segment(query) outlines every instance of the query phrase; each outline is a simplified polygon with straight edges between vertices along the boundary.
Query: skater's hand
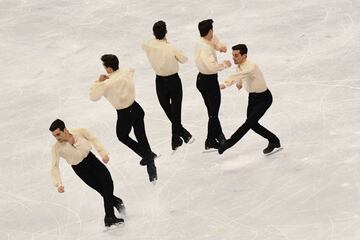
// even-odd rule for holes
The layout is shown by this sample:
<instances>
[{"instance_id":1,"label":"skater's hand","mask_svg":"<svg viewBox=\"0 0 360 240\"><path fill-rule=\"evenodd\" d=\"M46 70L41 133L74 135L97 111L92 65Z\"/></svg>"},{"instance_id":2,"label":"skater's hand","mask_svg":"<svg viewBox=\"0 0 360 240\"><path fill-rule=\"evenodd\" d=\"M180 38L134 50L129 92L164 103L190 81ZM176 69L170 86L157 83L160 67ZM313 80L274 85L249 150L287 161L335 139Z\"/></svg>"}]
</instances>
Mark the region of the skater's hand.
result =
<instances>
[{"instance_id":1,"label":"skater's hand","mask_svg":"<svg viewBox=\"0 0 360 240\"><path fill-rule=\"evenodd\" d=\"M64 191L64 187L65 186L62 185L58 186L57 190L59 193L63 193Z\"/></svg>"},{"instance_id":2,"label":"skater's hand","mask_svg":"<svg viewBox=\"0 0 360 240\"><path fill-rule=\"evenodd\" d=\"M98 81L100 81L101 82L106 80L110 78L106 75L102 74L101 76L100 74Z\"/></svg>"},{"instance_id":3,"label":"skater's hand","mask_svg":"<svg viewBox=\"0 0 360 240\"><path fill-rule=\"evenodd\" d=\"M231 62L229 60L225 60L223 63L225 67L229 68L230 66L231 68Z\"/></svg>"},{"instance_id":4,"label":"skater's hand","mask_svg":"<svg viewBox=\"0 0 360 240\"><path fill-rule=\"evenodd\" d=\"M225 53L227 52L227 47L226 46L222 46L219 50L220 52Z\"/></svg>"},{"instance_id":5,"label":"skater's hand","mask_svg":"<svg viewBox=\"0 0 360 240\"><path fill-rule=\"evenodd\" d=\"M107 164L109 160L109 156L107 155L103 157L102 160L105 164Z\"/></svg>"},{"instance_id":6,"label":"skater's hand","mask_svg":"<svg viewBox=\"0 0 360 240\"><path fill-rule=\"evenodd\" d=\"M239 91L242 87L242 84L240 83L236 83L236 86Z\"/></svg>"},{"instance_id":7,"label":"skater's hand","mask_svg":"<svg viewBox=\"0 0 360 240\"><path fill-rule=\"evenodd\" d=\"M222 90L226 88L225 84L221 83L222 84L219 84L220 89Z\"/></svg>"}]
</instances>

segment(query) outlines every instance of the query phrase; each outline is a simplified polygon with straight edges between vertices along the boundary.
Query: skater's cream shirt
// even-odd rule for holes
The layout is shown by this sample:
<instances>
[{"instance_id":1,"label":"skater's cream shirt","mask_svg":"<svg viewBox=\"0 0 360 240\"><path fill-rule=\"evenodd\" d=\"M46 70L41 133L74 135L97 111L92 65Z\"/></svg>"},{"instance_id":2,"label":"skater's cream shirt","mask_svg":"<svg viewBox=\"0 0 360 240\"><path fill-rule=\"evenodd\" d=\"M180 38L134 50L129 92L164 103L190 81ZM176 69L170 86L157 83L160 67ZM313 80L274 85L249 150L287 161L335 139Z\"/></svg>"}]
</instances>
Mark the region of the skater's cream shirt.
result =
<instances>
[{"instance_id":1,"label":"skater's cream shirt","mask_svg":"<svg viewBox=\"0 0 360 240\"><path fill-rule=\"evenodd\" d=\"M217 58L216 51L218 51L223 47L226 45L219 41L219 39L215 36L214 35L211 41L209 41L202 37L200 37L196 44L195 49L195 62L199 72L203 74L215 74L218 72L228 67L225 64L217 62Z\"/></svg>"},{"instance_id":2,"label":"skater's cream shirt","mask_svg":"<svg viewBox=\"0 0 360 240\"><path fill-rule=\"evenodd\" d=\"M57 141L52 147L52 154L51 175L54 186L58 187L62 184L59 167L59 163L60 157L66 160L67 163L71 165L77 165L88 155L92 148L93 145L94 147L101 157L106 157L108 154L107 150L103 146L94 135L87 130L83 128L73 129L68 131L72 134L76 142L72 145L66 141L62 143Z\"/></svg>"},{"instance_id":3,"label":"skater's cream shirt","mask_svg":"<svg viewBox=\"0 0 360 240\"><path fill-rule=\"evenodd\" d=\"M109 78L104 81L97 81L90 87L90 91L89 96L91 101L97 101L103 96L111 103L114 108L118 110L126 108L133 104L135 100L135 88L133 78L134 70L130 68L126 68L124 69L119 69L113 72L108 75Z\"/></svg>"},{"instance_id":4,"label":"skater's cream shirt","mask_svg":"<svg viewBox=\"0 0 360 240\"><path fill-rule=\"evenodd\" d=\"M244 63L240 64L237 64L236 70L235 74L231 75L224 81L224 85L228 87L229 86L233 85L235 83L238 85L242 86L250 93L259 93L263 92L267 90L267 86L262 73L258 66L254 63L246 59Z\"/></svg>"},{"instance_id":5,"label":"skater's cream shirt","mask_svg":"<svg viewBox=\"0 0 360 240\"><path fill-rule=\"evenodd\" d=\"M185 63L188 59L183 53L183 52L175 47L171 44L165 39L160 40L158 39L153 39L143 42L142 47L145 52L156 75L161 76L169 76L175 74L179 71L179 63Z\"/></svg>"}]
</instances>

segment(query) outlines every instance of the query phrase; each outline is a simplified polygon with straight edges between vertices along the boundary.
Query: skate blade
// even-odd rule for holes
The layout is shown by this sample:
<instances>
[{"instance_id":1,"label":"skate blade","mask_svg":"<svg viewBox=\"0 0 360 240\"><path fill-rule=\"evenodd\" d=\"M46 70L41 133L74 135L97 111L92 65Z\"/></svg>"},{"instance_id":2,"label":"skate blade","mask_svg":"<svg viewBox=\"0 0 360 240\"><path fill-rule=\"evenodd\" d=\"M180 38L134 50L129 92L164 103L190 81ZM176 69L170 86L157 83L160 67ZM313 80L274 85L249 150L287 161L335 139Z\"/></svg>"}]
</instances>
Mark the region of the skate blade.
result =
<instances>
[{"instance_id":1,"label":"skate blade","mask_svg":"<svg viewBox=\"0 0 360 240\"><path fill-rule=\"evenodd\" d=\"M154 179L154 180L150 182L155 186L158 180L157 179Z\"/></svg>"},{"instance_id":2,"label":"skate blade","mask_svg":"<svg viewBox=\"0 0 360 240\"><path fill-rule=\"evenodd\" d=\"M274 150L271 152L267 154L263 154L266 156L269 156L274 154L278 152L283 150L283 147L279 147L281 148L276 148L278 149Z\"/></svg>"},{"instance_id":3,"label":"skate blade","mask_svg":"<svg viewBox=\"0 0 360 240\"><path fill-rule=\"evenodd\" d=\"M185 144L191 144L195 142L195 138L193 137Z\"/></svg>"},{"instance_id":4,"label":"skate blade","mask_svg":"<svg viewBox=\"0 0 360 240\"><path fill-rule=\"evenodd\" d=\"M105 232L109 232L123 227L125 224L126 223L122 222L120 223L114 224L109 227L104 227L106 228L102 231Z\"/></svg>"},{"instance_id":5,"label":"skate blade","mask_svg":"<svg viewBox=\"0 0 360 240\"><path fill-rule=\"evenodd\" d=\"M214 149L212 148L210 149L205 150L201 153L207 153L218 152L218 149Z\"/></svg>"},{"instance_id":6,"label":"skate blade","mask_svg":"<svg viewBox=\"0 0 360 240\"><path fill-rule=\"evenodd\" d=\"M127 214L126 209L125 207L124 209L123 209L119 212L119 216L122 217L126 217Z\"/></svg>"}]
</instances>

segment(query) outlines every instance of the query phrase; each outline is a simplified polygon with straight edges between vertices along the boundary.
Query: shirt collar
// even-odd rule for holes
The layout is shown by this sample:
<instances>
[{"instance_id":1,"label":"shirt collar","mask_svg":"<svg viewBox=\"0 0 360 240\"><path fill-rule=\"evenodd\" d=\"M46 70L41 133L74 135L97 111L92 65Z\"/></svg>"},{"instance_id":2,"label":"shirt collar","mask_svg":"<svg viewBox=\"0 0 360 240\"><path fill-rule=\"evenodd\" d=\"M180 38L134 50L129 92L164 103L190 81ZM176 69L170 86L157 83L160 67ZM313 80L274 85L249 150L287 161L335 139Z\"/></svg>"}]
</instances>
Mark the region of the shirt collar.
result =
<instances>
[{"instance_id":1,"label":"shirt collar","mask_svg":"<svg viewBox=\"0 0 360 240\"><path fill-rule=\"evenodd\" d=\"M156 41L161 42L168 43L167 39L157 39L155 38Z\"/></svg>"},{"instance_id":2,"label":"shirt collar","mask_svg":"<svg viewBox=\"0 0 360 240\"><path fill-rule=\"evenodd\" d=\"M201 41L209 45L212 45L212 40L210 40L210 41L204 38L205 37L200 37L200 41Z\"/></svg>"},{"instance_id":3,"label":"shirt collar","mask_svg":"<svg viewBox=\"0 0 360 240\"><path fill-rule=\"evenodd\" d=\"M114 71L113 72L108 74L110 76L118 72L120 70L118 69Z\"/></svg>"},{"instance_id":4,"label":"shirt collar","mask_svg":"<svg viewBox=\"0 0 360 240\"><path fill-rule=\"evenodd\" d=\"M77 142L77 138L78 139L77 133L72 130L68 130L70 134L74 137L75 142Z\"/></svg>"},{"instance_id":5,"label":"shirt collar","mask_svg":"<svg viewBox=\"0 0 360 240\"><path fill-rule=\"evenodd\" d=\"M243 63L239 64L238 63L238 67L241 71L242 70L247 66L249 62L247 58Z\"/></svg>"}]
</instances>

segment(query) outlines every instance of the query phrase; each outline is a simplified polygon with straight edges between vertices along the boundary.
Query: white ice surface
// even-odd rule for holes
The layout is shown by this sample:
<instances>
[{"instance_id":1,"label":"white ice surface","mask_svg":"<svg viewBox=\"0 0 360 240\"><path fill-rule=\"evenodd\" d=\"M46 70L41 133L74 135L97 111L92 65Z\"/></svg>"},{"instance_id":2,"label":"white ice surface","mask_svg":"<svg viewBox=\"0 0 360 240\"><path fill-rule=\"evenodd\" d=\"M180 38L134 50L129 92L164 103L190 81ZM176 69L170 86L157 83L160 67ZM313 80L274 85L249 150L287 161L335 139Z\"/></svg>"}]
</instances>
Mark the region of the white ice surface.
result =
<instances>
[{"instance_id":1,"label":"white ice surface","mask_svg":"<svg viewBox=\"0 0 360 240\"><path fill-rule=\"evenodd\" d=\"M63 240L81 239L208 240L238 239L243 240L350 240L360 239L360 57L360 2L356 0L288 0L177 1L55 0L0 0L0 192L0 240L40 239ZM245 42L249 48L249 58L258 63L274 96L273 104L260 122L280 137L285 150L265 158L261 152L268 142L250 131L236 146L219 156L216 152L202 155L206 132L207 116L203 101L195 86L196 70L193 59L195 42L198 37L197 22L213 17L215 33L230 46ZM127 207L126 225L118 230L104 233L102 200L97 193L84 184L63 160L60 167L66 190L64 194L57 193L50 180L50 147L54 140L47 128L55 118L63 118L69 127L85 127L95 133L111 153L109 167L115 184L115 194L123 199ZM155 187L148 182L145 168L138 166L139 158L116 139L115 131L116 113L105 99L93 104L88 98L88 86L103 72L100 57L104 52L118 55L121 65L135 68L137 99L146 112L146 129L153 150L163 156L157 160L159 180ZM164 19L168 27L168 39L185 52L191 59L179 69L184 91L183 110L183 123L197 139L194 143L183 147L172 156L170 146L170 125L157 100L154 83L154 75L140 45L142 41L151 37L153 22ZM234 88L223 91L220 119L227 138L244 122L247 103L247 94ZM220 81L235 70L231 69L219 74ZM220 60L232 58L230 52L218 56Z\"/></svg>"}]
</instances>

